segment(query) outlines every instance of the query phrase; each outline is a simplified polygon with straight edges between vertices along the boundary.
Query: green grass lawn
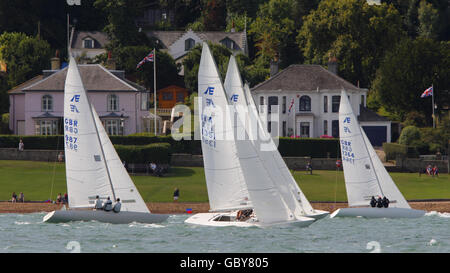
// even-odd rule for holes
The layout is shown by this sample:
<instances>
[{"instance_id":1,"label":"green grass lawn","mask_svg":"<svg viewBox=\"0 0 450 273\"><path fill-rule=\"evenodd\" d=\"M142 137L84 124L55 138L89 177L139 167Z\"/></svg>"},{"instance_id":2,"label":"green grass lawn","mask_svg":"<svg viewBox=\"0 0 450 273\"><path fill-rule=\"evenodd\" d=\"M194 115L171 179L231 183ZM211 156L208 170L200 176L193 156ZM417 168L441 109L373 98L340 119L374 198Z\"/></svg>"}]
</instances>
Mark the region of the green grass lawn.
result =
<instances>
[{"instance_id":1,"label":"green grass lawn","mask_svg":"<svg viewBox=\"0 0 450 273\"><path fill-rule=\"evenodd\" d=\"M0 200L9 200L13 191L17 194L24 192L26 200L39 200L56 199L57 193L66 193L65 168L64 163L54 163L27 161L0 161ZM193 167L172 167L170 173L164 177L142 176L131 176L145 201L150 202L173 202L172 195L175 187L180 188L180 201L201 202L208 201L206 186L203 168ZM307 197L311 201L346 201L346 196L343 172L315 170L312 176L303 171L293 171L294 177ZM393 179L406 199L450 199L450 177L446 174L442 174L438 177L420 176L416 173L391 173Z\"/></svg>"}]
</instances>

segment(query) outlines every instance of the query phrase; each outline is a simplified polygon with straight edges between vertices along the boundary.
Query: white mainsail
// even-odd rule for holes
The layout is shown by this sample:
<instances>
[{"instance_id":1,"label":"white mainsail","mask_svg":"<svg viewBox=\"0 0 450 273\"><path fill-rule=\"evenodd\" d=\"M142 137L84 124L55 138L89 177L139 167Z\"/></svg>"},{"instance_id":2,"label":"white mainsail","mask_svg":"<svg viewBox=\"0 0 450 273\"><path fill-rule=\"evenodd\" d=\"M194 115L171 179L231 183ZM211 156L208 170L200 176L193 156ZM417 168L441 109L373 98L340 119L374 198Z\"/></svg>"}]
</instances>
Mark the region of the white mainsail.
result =
<instances>
[{"instance_id":1,"label":"white mainsail","mask_svg":"<svg viewBox=\"0 0 450 273\"><path fill-rule=\"evenodd\" d=\"M212 138L207 146L205 137L207 132L205 120L211 120L212 125L215 129L215 135L221 137L226 137L221 133L226 132L228 140L222 141L226 143L234 143L237 151L237 155L231 155L226 153L217 155L225 162L235 161L240 163L240 166L254 210L260 222L266 224L296 220L293 214L289 209L280 194L277 187L270 178L270 171L264 168L264 166L251 142L246 138L247 140L234 141L234 131L231 125L231 119L230 112L226 110L228 106L227 98L219 76L218 70L207 44L203 43L202 57L199 72L199 92L204 95L203 99L209 103L204 102L204 106L209 105L210 110L215 112L206 116L207 111L201 111L202 131L202 149L205 145L208 152L211 147L218 148L221 143L214 138L214 145L211 145ZM204 152L205 168L205 173L207 174L209 162L208 153L206 158ZM219 115L223 116L223 124L218 123L216 117ZM239 118L236 120L238 129L243 127ZM207 92L212 88L215 92ZM219 127L224 124L224 129ZM222 114L217 112L222 110Z\"/></svg>"},{"instance_id":2,"label":"white mainsail","mask_svg":"<svg viewBox=\"0 0 450 273\"><path fill-rule=\"evenodd\" d=\"M111 199L120 198L125 201L122 205L122 211L149 212L146 206L121 162L105 131L97 114L91 105L83 85L77 65L73 57L71 56L66 78L64 100L64 117L66 176L70 208L85 207L93 207L93 201L98 194L101 198L111 197Z\"/></svg>"},{"instance_id":3,"label":"white mainsail","mask_svg":"<svg viewBox=\"0 0 450 273\"><path fill-rule=\"evenodd\" d=\"M344 173L345 182L349 206L368 206L372 196L385 196L391 200L391 206L396 207L409 208L409 206L397 188L377 156L373 148L358 122L345 91L341 91L341 98L339 112L339 130L341 151Z\"/></svg>"},{"instance_id":4,"label":"white mainsail","mask_svg":"<svg viewBox=\"0 0 450 273\"><path fill-rule=\"evenodd\" d=\"M199 123L201 126L201 141L204 164L204 168L211 211L221 211L238 209L251 208L252 206L249 200L249 196L239 160L237 154L237 149L233 139L225 139L224 135L233 131L229 122L224 123L225 117L225 111L226 98L222 89L222 83L217 71L216 65L207 45L204 44L201 57L198 75L199 107Z\"/></svg>"},{"instance_id":5,"label":"white mainsail","mask_svg":"<svg viewBox=\"0 0 450 273\"><path fill-rule=\"evenodd\" d=\"M297 216L305 215L305 213L313 213L313 209L309 202L303 194L291 174L280 154L275 144L263 125L257 112L252 98L245 94L249 93L248 85L244 88L248 89L244 92L238 67L234 56L231 56L228 67L227 74L224 85L225 90L229 99L230 104L234 106L242 124L247 125L245 129L251 140L259 160L261 160L265 170L270 170L268 173L272 183L276 186L284 201L291 211ZM263 145L261 139L265 140ZM238 143L243 141L237 140Z\"/></svg>"}]
</instances>

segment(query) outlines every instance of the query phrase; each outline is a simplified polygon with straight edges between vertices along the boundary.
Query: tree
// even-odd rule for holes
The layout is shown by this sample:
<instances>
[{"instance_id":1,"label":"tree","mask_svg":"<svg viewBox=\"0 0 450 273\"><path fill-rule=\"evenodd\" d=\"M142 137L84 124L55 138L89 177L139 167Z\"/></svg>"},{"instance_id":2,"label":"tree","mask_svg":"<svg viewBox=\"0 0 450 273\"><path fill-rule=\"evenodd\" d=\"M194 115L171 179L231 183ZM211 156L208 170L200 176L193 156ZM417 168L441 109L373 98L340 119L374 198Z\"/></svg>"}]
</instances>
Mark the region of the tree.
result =
<instances>
[{"instance_id":1,"label":"tree","mask_svg":"<svg viewBox=\"0 0 450 273\"><path fill-rule=\"evenodd\" d=\"M443 92L450 86L450 42L437 42L430 39L419 38L415 40L406 38L395 46L392 50L388 51L382 61L372 88L375 93L377 98L387 111L399 114L403 121L407 113L413 111L417 111L424 114L426 118L427 124L432 124L431 114L432 110L430 97L426 98L420 98L422 92L433 84L434 88L434 99L438 106L447 105L450 103L450 97Z\"/></svg>"},{"instance_id":2,"label":"tree","mask_svg":"<svg viewBox=\"0 0 450 273\"><path fill-rule=\"evenodd\" d=\"M111 43L110 47L135 46L149 43L149 40L143 32L139 32L134 20L143 14L145 0L96 0L94 4L95 7L103 12L107 17L108 23L103 30L108 34Z\"/></svg>"},{"instance_id":3,"label":"tree","mask_svg":"<svg viewBox=\"0 0 450 273\"><path fill-rule=\"evenodd\" d=\"M0 59L6 63L7 67L7 74L6 79L7 83L10 88L19 84L20 84L41 73L42 70L50 66L51 49L49 44L44 40L34 37L28 36L22 33L12 32L14 33L4 32L0 37Z\"/></svg>"},{"instance_id":4,"label":"tree","mask_svg":"<svg viewBox=\"0 0 450 273\"><path fill-rule=\"evenodd\" d=\"M152 48L145 46L127 46L125 47L117 48L112 52L117 66L125 71L127 78L135 80L138 83L152 90L154 85L153 81L154 77L153 62L144 63L141 67L137 68L136 67L139 62L153 50ZM156 51L156 64L157 90L158 90L172 84L184 85L178 74L179 70L173 59L169 54L162 51Z\"/></svg>"},{"instance_id":5,"label":"tree","mask_svg":"<svg viewBox=\"0 0 450 273\"><path fill-rule=\"evenodd\" d=\"M437 38L438 25L439 15L437 10L433 8L433 5L428 3L424 0L420 1L420 6L418 10L418 15L419 25L418 32L420 37L429 38L433 38L431 39Z\"/></svg>"},{"instance_id":6,"label":"tree","mask_svg":"<svg viewBox=\"0 0 450 273\"><path fill-rule=\"evenodd\" d=\"M391 5L368 5L365 1L353 0L322 0L317 8L307 16L297 38L297 41L307 63L326 65L330 57L336 57L339 62L338 74L347 80L355 84L359 82L362 87L370 87L371 80L375 77L375 73L381 59L386 51L393 47L404 35L401 18L395 8Z\"/></svg>"},{"instance_id":7,"label":"tree","mask_svg":"<svg viewBox=\"0 0 450 273\"><path fill-rule=\"evenodd\" d=\"M298 22L297 5L295 0L271 0L261 5L260 6L257 16L250 26L249 33L254 39L256 41L255 45L258 49L256 55L263 59L267 67L271 61L276 62L280 61L281 67L285 67L290 64L298 62L300 58L300 54L296 47L295 40L296 34L296 22ZM295 47L295 50L290 50Z\"/></svg>"}]
</instances>

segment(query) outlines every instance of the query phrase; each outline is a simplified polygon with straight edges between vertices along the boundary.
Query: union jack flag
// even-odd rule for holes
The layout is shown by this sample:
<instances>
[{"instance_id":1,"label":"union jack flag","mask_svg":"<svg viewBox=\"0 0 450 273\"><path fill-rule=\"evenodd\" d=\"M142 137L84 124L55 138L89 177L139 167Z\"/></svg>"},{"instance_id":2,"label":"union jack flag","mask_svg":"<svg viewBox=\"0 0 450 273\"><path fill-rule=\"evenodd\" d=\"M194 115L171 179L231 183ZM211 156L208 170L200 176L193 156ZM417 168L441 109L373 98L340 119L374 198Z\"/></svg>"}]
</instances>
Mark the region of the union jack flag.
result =
<instances>
[{"instance_id":1,"label":"union jack flag","mask_svg":"<svg viewBox=\"0 0 450 273\"><path fill-rule=\"evenodd\" d=\"M291 103L289 107L288 112L290 114L292 106L293 106L294 102L294 98L292 98Z\"/></svg>"},{"instance_id":2,"label":"union jack flag","mask_svg":"<svg viewBox=\"0 0 450 273\"><path fill-rule=\"evenodd\" d=\"M153 62L154 60L154 50L151 52L138 63L136 69L137 69L141 66L146 62Z\"/></svg>"},{"instance_id":3,"label":"union jack flag","mask_svg":"<svg viewBox=\"0 0 450 273\"><path fill-rule=\"evenodd\" d=\"M421 98L427 97L433 95L433 87L430 87L424 91L421 96Z\"/></svg>"}]
</instances>

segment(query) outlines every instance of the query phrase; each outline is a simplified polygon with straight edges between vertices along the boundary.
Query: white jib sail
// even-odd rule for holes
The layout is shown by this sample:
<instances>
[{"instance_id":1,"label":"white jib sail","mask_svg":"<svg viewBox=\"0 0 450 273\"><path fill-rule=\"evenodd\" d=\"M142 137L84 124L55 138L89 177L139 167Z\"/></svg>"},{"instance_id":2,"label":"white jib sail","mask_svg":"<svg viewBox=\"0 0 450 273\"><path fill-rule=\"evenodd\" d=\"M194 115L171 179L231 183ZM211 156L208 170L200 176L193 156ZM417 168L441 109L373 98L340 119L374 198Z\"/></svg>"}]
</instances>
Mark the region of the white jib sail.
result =
<instances>
[{"instance_id":1,"label":"white jib sail","mask_svg":"<svg viewBox=\"0 0 450 273\"><path fill-rule=\"evenodd\" d=\"M265 169L262 163L259 159L251 142L241 142L237 148L237 156L231 157L225 157L226 153L217 155L224 161L229 161L234 160L240 163L240 167L242 171L253 208L260 222L265 224L295 220L294 216L289 210L280 195L277 188L269 178L269 171ZM231 119L230 112L225 112L228 106L227 98L220 79L217 67L207 44L203 42L202 60L207 64L207 76L199 71L199 93L208 95L202 98L208 100L211 111L215 110L214 114L224 116L224 130L219 127L223 124L217 124L215 120L216 116L211 114L203 118L203 120L212 120L213 126L218 125L215 129L215 134L220 137L223 137L222 133L227 132L227 142L234 143L234 131L231 125ZM212 146L210 138L208 146L217 148L220 143L216 140ZM215 92L208 92L212 87ZM202 123L202 131L206 128ZM223 110L223 115L217 112ZM206 139L202 139L204 145ZM204 116L206 111L201 112ZM201 137L205 136L203 131ZM241 121L237 119L238 124Z\"/></svg>"},{"instance_id":2,"label":"white jib sail","mask_svg":"<svg viewBox=\"0 0 450 273\"><path fill-rule=\"evenodd\" d=\"M122 204L121 209L122 211L145 212L150 213L150 212L144 201L138 191L120 159L104 128L100 119L93 106L92 105L92 110L98 131L100 142L103 148L104 155L106 160L106 165L111 177L111 181L114 191L115 197L120 199Z\"/></svg>"},{"instance_id":3,"label":"white jib sail","mask_svg":"<svg viewBox=\"0 0 450 273\"><path fill-rule=\"evenodd\" d=\"M389 174L381 161L372 146L363 129L361 127L361 131L363 136L371 158L373 163L376 174L384 193L390 201L389 207L407 208L411 208L410 207L406 200L399 190Z\"/></svg>"},{"instance_id":4,"label":"white jib sail","mask_svg":"<svg viewBox=\"0 0 450 273\"><path fill-rule=\"evenodd\" d=\"M305 211L311 213L313 212L311 205L301 191L286 165L271 137L264 128L256 111L256 107L252 107L251 102L253 102L252 98L246 98L243 87L238 67L234 56L231 56L228 67L227 74L224 85L230 104L235 107L237 115L239 116L241 122L235 124L240 124L244 126L259 159L262 163L265 170L269 170L268 177L277 188L289 210L299 217L305 215ZM261 149L261 138L265 140L266 149ZM238 144L245 141L238 139ZM258 138L257 132L262 135Z\"/></svg>"},{"instance_id":5,"label":"white jib sail","mask_svg":"<svg viewBox=\"0 0 450 273\"><path fill-rule=\"evenodd\" d=\"M379 196L383 197L385 194L377 177L376 172L363 137L362 132L345 91L343 90L341 93L339 113L339 129L341 153L346 188L349 206L368 206L372 196L376 197Z\"/></svg>"},{"instance_id":6,"label":"white jib sail","mask_svg":"<svg viewBox=\"0 0 450 273\"><path fill-rule=\"evenodd\" d=\"M226 98L222 89L222 83L217 71L216 65L207 45L203 43L203 47L198 74L199 114L199 123L201 127L201 142L204 164L204 168L211 211L219 211L248 208L252 207L241 169L240 162L237 155L237 150L234 139L227 139L222 135L232 132L231 124L227 121L224 128L225 110Z\"/></svg>"},{"instance_id":7,"label":"white jib sail","mask_svg":"<svg viewBox=\"0 0 450 273\"><path fill-rule=\"evenodd\" d=\"M98 195L102 197L113 196L112 188L109 180L108 175L105 171L105 165L93 117L91 112L87 94L84 88L77 65L73 57L70 60L65 83L64 104L64 137L67 187L70 207L93 207L95 196Z\"/></svg>"},{"instance_id":8,"label":"white jib sail","mask_svg":"<svg viewBox=\"0 0 450 273\"><path fill-rule=\"evenodd\" d=\"M275 166L272 168L278 169L284 179L279 180L285 182L286 182L288 190L283 192L288 192L293 195L295 200L297 200L296 205L300 205L303 211L302 214L314 213L314 210L309 201L304 194L293 177L290 171L278 150L270 135L267 131L260 118L260 115L258 114L256 106L250 92L249 86L245 83L244 88L245 94L247 98L247 102L249 103L249 114L253 116L257 119L259 128L258 132L265 134L261 139L269 139L271 147L266 151L262 151L263 154L268 154L273 157ZM294 210L297 211L298 207ZM260 138L256 139L259 141Z\"/></svg>"}]
</instances>

